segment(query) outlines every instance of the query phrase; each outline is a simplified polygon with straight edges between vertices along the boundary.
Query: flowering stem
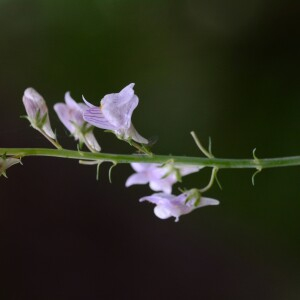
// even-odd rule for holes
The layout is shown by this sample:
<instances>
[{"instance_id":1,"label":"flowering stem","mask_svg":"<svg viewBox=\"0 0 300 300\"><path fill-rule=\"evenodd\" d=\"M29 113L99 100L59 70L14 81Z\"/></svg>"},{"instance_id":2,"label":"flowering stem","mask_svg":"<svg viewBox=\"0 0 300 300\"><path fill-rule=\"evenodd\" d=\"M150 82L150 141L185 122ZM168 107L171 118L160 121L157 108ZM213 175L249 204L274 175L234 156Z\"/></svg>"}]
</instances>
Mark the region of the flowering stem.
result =
<instances>
[{"instance_id":1,"label":"flowering stem","mask_svg":"<svg viewBox=\"0 0 300 300\"><path fill-rule=\"evenodd\" d=\"M118 163L131 163L135 162L146 163L165 163L171 160L176 164L196 166L202 166L223 169L233 169L240 168L260 169L280 167L296 166L300 166L300 156L274 158L256 159L234 159L212 158L193 157L183 156L157 155L148 156L150 155L126 154L93 153L61 149L19 148L0 148L0 155L6 154L8 156L12 156L20 158L30 156L42 156L92 161L90 160L104 161Z\"/></svg>"}]
</instances>

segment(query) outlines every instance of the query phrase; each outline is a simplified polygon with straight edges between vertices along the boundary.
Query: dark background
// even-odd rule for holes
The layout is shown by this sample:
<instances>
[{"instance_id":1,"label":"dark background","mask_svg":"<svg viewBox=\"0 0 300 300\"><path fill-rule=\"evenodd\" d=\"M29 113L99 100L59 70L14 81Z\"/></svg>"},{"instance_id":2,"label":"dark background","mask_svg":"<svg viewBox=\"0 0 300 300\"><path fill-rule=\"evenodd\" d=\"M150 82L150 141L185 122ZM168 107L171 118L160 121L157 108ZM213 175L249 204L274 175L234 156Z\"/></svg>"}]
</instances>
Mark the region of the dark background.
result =
<instances>
[{"instance_id":1,"label":"dark background","mask_svg":"<svg viewBox=\"0 0 300 300\"><path fill-rule=\"evenodd\" d=\"M189 134L194 129L205 145L212 136L214 154L219 157L252 157L252 149L256 147L258 157L300 155L299 21L300 11L298 2L257 0L249 1L193 0L181 1L96 0L92 1L0 0L0 147L50 147L46 140L31 128L26 120L18 118L25 113L21 100L23 92L29 85L35 88L46 98L50 110L52 127L56 128L60 142L67 148L76 149L76 143L70 138L53 111L53 103L62 102L65 91L69 90L78 102L82 94L95 105L106 93L117 92L132 81L141 103L132 116L135 126L144 137L159 136L158 142L153 150L156 154L200 155ZM128 165L117 166L113 171L113 185L108 182L108 165L102 168L99 183L95 179L95 167L79 165L76 161L49 158L24 158L24 165L8 169L9 179L0 178L0 285L1 299L289 299L300 299L299 219L300 211L299 167L265 170L257 176L255 188L251 184L252 170L226 170L219 172L223 191L216 186L206 195L220 200L221 206L200 209L174 223L173 219L161 220L153 215L153 205L139 203L138 198L152 193L147 186L124 187L125 180L132 172ZM104 152L131 153L133 149L98 129L96 133ZM209 178L208 169L185 178L184 187L203 187Z\"/></svg>"}]
</instances>

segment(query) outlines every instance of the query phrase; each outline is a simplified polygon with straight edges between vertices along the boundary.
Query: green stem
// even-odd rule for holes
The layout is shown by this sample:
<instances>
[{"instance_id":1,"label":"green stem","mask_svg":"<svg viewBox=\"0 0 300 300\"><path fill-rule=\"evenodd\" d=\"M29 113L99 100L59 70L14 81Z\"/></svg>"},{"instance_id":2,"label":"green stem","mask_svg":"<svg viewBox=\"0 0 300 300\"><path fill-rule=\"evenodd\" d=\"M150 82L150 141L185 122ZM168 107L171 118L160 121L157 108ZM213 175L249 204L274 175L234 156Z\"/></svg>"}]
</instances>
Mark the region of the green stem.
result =
<instances>
[{"instance_id":1,"label":"green stem","mask_svg":"<svg viewBox=\"0 0 300 300\"><path fill-rule=\"evenodd\" d=\"M285 157L277 158L255 159L233 159L211 158L192 157L182 156L160 155L155 155L151 156L145 155L141 155L98 153L85 152L62 149L50 149L28 148L0 148L0 155L6 154L8 156L22 157L33 156L42 156L83 160L96 160L107 161L117 163L131 163L135 162L146 163L158 163L162 164L171 160L176 164L212 167L222 169L248 168L257 169L294 166L300 166L300 156Z\"/></svg>"}]
</instances>

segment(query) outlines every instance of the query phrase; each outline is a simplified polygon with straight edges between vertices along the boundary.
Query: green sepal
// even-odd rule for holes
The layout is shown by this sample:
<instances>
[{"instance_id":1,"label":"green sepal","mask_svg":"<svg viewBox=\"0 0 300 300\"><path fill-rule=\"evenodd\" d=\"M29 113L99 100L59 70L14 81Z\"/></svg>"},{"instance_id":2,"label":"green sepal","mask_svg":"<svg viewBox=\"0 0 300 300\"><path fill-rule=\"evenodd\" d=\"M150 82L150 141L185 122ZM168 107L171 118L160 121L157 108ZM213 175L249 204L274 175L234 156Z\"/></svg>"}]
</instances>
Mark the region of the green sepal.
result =
<instances>
[{"instance_id":1,"label":"green sepal","mask_svg":"<svg viewBox=\"0 0 300 300\"><path fill-rule=\"evenodd\" d=\"M39 123L40 128L42 128L45 124L47 120L48 115L46 112L43 117L41 119Z\"/></svg>"},{"instance_id":2,"label":"green sepal","mask_svg":"<svg viewBox=\"0 0 300 300\"><path fill-rule=\"evenodd\" d=\"M199 190L194 188L189 191L189 196L186 198L185 203L186 205L189 201L193 201L191 200L195 199L194 204L195 208L196 207L200 204L202 195L201 194Z\"/></svg>"}]
</instances>

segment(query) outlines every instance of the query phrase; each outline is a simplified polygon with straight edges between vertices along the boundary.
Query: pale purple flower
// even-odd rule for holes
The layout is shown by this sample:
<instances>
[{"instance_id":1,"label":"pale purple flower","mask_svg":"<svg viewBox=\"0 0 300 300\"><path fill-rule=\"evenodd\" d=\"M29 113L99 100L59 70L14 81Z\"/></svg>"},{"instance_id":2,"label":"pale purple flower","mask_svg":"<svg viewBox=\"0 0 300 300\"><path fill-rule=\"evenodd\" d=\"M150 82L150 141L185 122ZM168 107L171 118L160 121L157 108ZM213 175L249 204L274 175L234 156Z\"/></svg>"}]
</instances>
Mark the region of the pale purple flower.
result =
<instances>
[{"instance_id":1,"label":"pale purple flower","mask_svg":"<svg viewBox=\"0 0 300 300\"><path fill-rule=\"evenodd\" d=\"M180 216L189 213L198 208L211 205L218 205L220 201L210 198L202 197L198 200L196 196L191 197L192 190L189 192L185 192L177 196L170 194L162 193L158 193L148 196L146 196L140 199L140 202L147 201L156 205L154 209L154 213L158 218L162 219L166 219L171 217L175 217L175 221L177 222Z\"/></svg>"},{"instance_id":2,"label":"pale purple flower","mask_svg":"<svg viewBox=\"0 0 300 300\"><path fill-rule=\"evenodd\" d=\"M20 159L15 158L11 157L0 157L0 176L4 175L6 178L6 170L10 167L21 162Z\"/></svg>"},{"instance_id":3,"label":"pale purple flower","mask_svg":"<svg viewBox=\"0 0 300 300\"><path fill-rule=\"evenodd\" d=\"M146 144L148 143L148 140L142 137L136 130L133 125L131 121L132 114L134 110L137 106L139 101L138 97L133 92L134 83L131 83L123 89L118 93L109 94L105 96L101 101L100 107L91 104L83 98L83 99L89 108L84 111L83 116L84 120L93 125L100 128L113 131L117 136L123 139L127 140L131 139L139 143Z\"/></svg>"},{"instance_id":4,"label":"pale purple flower","mask_svg":"<svg viewBox=\"0 0 300 300\"><path fill-rule=\"evenodd\" d=\"M175 166L171 164L162 165L149 163L131 163L132 168L137 172L133 174L126 180L125 186L128 187L137 184L149 184L150 188L154 191L162 191L165 193L170 194L172 191L172 186L182 178L180 177L199 171L202 167L188 166Z\"/></svg>"},{"instance_id":5,"label":"pale purple flower","mask_svg":"<svg viewBox=\"0 0 300 300\"><path fill-rule=\"evenodd\" d=\"M101 149L98 143L93 134L91 125L85 122L83 118L83 111L88 108L85 104L81 103L77 103L77 102L73 100L69 92L65 93L65 103L58 103L54 105L54 109L56 112L60 120L69 131L74 136L75 140L79 140L81 143L85 143L90 150L95 151L100 151Z\"/></svg>"},{"instance_id":6,"label":"pale purple flower","mask_svg":"<svg viewBox=\"0 0 300 300\"><path fill-rule=\"evenodd\" d=\"M33 127L45 135L49 138L55 140L56 137L51 127L49 118L48 113L48 109L45 101L41 95L33 88L27 88L24 93L23 98L23 102L25 109L27 113L27 117Z\"/></svg>"}]
</instances>

